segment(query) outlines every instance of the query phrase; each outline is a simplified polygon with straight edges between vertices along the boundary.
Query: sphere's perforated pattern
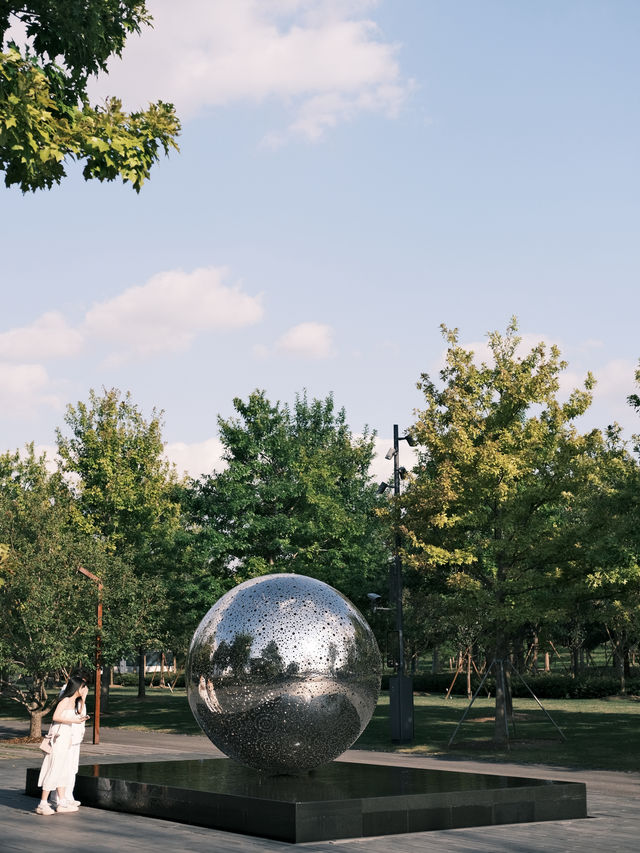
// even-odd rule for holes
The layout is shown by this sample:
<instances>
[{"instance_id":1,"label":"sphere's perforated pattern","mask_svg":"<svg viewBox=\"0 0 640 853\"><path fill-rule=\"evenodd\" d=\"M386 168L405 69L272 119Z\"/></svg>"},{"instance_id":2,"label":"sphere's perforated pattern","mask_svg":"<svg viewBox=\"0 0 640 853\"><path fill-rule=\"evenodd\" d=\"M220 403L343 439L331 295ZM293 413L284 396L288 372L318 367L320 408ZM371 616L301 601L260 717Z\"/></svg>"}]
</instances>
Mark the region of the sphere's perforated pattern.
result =
<instances>
[{"instance_id":1,"label":"sphere's perforated pattern","mask_svg":"<svg viewBox=\"0 0 640 853\"><path fill-rule=\"evenodd\" d=\"M199 725L215 745L232 758L244 764L273 773L302 773L333 760L350 746L364 730L376 706L380 686L381 660L373 633L357 609L340 593L321 581L295 574L273 574L244 582L225 595L209 610L193 636L187 662L187 687L190 706Z\"/></svg>"}]
</instances>

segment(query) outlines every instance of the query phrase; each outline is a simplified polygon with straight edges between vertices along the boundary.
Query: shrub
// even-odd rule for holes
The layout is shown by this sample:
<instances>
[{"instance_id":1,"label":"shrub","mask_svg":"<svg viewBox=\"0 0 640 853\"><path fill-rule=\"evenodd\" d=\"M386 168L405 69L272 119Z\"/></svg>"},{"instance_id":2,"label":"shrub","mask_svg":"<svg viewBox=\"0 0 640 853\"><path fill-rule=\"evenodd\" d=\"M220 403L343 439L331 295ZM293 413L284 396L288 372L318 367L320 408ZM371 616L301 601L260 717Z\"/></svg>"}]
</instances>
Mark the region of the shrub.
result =
<instances>
[{"instance_id":1,"label":"shrub","mask_svg":"<svg viewBox=\"0 0 640 853\"><path fill-rule=\"evenodd\" d=\"M574 679L569 674L559 673L542 673L535 675L523 674L524 682L514 673L511 680L513 697L520 698L531 696L530 690L540 699L588 699L603 698L620 694L620 679L612 674L592 674L587 672ZM449 672L433 673L417 673L413 678L414 692L420 692L445 695L451 684L454 674ZM456 680L451 695L460 696L467 696L467 681L465 673L461 673ZM480 695L495 695L495 679L493 671L485 681ZM626 693L632 695L640 694L640 677L634 677L626 681ZM471 687L473 694L478 689L481 679L474 673L471 680ZM382 690L389 690L389 674L384 674L382 680Z\"/></svg>"},{"instance_id":2,"label":"shrub","mask_svg":"<svg viewBox=\"0 0 640 853\"><path fill-rule=\"evenodd\" d=\"M130 687L138 687L138 673L124 673L120 674L116 673L114 676L114 682L120 685ZM174 679L176 682L175 687L185 687L185 682L184 673L179 673L176 681L176 675L177 674L167 671L164 678L166 684L174 686ZM159 673L147 673L145 676L145 684L148 688L152 682L155 687L159 684Z\"/></svg>"}]
</instances>

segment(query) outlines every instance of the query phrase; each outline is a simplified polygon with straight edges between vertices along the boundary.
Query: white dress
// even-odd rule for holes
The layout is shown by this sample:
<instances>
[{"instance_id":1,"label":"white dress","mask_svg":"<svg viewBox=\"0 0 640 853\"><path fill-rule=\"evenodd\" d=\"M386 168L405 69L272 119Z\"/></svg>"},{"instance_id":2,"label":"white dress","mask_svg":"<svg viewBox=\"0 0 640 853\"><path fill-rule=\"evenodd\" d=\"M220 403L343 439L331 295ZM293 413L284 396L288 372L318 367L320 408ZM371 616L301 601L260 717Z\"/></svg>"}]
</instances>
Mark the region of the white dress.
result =
<instances>
[{"instance_id":1,"label":"white dress","mask_svg":"<svg viewBox=\"0 0 640 853\"><path fill-rule=\"evenodd\" d=\"M49 791L59 788L66 788L69 796L72 792L79 763L79 750L84 736L85 722L76 722L77 718L85 715L85 706L83 705L78 715L73 709L63 711L60 715L71 724L65 723L53 723L48 733L53 736L52 741L52 752L45 755L38 781L38 786L44 790Z\"/></svg>"}]
</instances>

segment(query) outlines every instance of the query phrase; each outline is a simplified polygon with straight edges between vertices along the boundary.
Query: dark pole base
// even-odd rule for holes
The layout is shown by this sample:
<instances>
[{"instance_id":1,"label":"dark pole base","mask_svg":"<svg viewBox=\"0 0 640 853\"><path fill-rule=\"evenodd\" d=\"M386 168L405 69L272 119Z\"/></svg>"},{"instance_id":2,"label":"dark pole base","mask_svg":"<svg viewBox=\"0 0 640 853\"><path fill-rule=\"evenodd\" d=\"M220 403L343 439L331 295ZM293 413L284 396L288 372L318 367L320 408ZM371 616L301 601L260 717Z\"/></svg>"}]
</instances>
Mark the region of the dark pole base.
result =
<instances>
[{"instance_id":1,"label":"dark pole base","mask_svg":"<svg viewBox=\"0 0 640 853\"><path fill-rule=\"evenodd\" d=\"M395 743L409 743L414 739L413 689L413 681L411 676L397 674L389 678L391 734L391 740Z\"/></svg>"}]
</instances>

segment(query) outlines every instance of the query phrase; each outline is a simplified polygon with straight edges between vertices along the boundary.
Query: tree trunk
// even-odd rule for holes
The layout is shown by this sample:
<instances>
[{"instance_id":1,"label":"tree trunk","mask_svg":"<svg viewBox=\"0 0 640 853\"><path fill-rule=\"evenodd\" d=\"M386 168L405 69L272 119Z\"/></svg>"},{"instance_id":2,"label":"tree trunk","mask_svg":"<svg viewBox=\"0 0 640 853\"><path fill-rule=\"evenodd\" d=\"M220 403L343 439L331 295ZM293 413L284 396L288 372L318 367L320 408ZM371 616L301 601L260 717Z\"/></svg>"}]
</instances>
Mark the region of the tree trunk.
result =
<instances>
[{"instance_id":1,"label":"tree trunk","mask_svg":"<svg viewBox=\"0 0 640 853\"><path fill-rule=\"evenodd\" d=\"M626 681L627 673L625 663L625 651L628 647L624 633L612 632L607 628L612 645L614 661L620 680L620 694L626 694Z\"/></svg>"},{"instance_id":2,"label":"tree trunk","mask_svg":"<svg viewBox=\"0 0 640 853\"><path fill-rule=\"evenodd\" d=\"M534 633L532 650L531 663L531 670L535 675L538 671L539 641L538 633Z\"/></svg>"},{"instance_id":3,"label":"tree trunk","mask_svg":"<svg viewBox=\"0 0 640 853\"><path fill-rule=\"evenodd\" d=\"M580 669L579 660L579 651L577 647L571 647L572 670L572 674L575 679L579 674Z\"/></svg>"},{"instance_id":4,"label":"tree trunk","mask_svg":"<svg viewBox=\"0 0 640 853\"><path fill-rule=\"evenodd\" d=\"M467 654L467 697L469 701L473 698L471 683L472 659L472 653L470 648Z\"/></svg>"},{"instance_id":5,"label":"tree trunk","mask_svg":"<svg viewBox=\"0 0 640 853\"><path fill-rule=\"evenodd\" d=\"M623 666L625 678L631 678L631 668L630 651L628 643L625 642L623 652Z\"/></svg>"},{"instance_id":6,"label":"tree trunk","mask_svg":"<svg viewBox=\"0 0 640 853\"><path fill-rule=\"evenodd\" d=\"M431 670L432 674L436 674L439 670L440 666L439 655L439 649L436 645L433 650Z\"/></svg>"},{"instance_id":7,"label":"tree trunk","mask_svg":"<svg viewBox=\"0 0 640 853\"><path fill-rule=\"evenodd\" d=\"M550 654L547 650L544 655L545 659L545 664L544 666L545 672L550 672Z\"/></svg>"},{"instance_id":8,"label":"tree trunk","mask_svg":"<svg viewBox=\"0 0 640 853\"><path fill-rule=\"evenodd\" d=\"M508 742L508 726L505 681L503 678L503 660L497 660L495 666L496 689L495 704L495 713L494 742L504 744Z\"/></svg>"},{"instance_id":9,"label":"tree trunk","mask_svg":"<svg viewBox=\"0 0 640 853\"><path fill-rule=\"evenodd\" d=\"M507 659L509 654L509 642L503 625L499 623L496 626L496 649L494 659L494 668L496 688L495 705L494 743L506 745L509 739L508 718L511 703L509 694L510 684L506 676ZM500 606L504 604L504 591L508 573L508 567L498 556L497 560L496 583L496 603ZM494 540L502 540L502 532L500 522L500 512L496 504L496 518L494 528Z\"/></svg>"},{"instance_id":10,"label":"tree trunk","mask_svg":"<svg viewBox=\"0 0 640 853\"><path fill-rule=\"evenodd\" d=\"M41 709L33 711L29 710L30 718L30 722L29 737L39 739L43 737L42 732L42 720L45 712Z\"/></svg>"},{"instance_id":11,"label":"tree trunk","mask_svg":"<svg viewBox=\"0 0 640 853\"><path fill-rule=\"evenodd\" d=\"M499 744L507 744L509 739L509 731L508 727L509 719L512 714L511 683L508 668L508 645L505 636L499 636L497 642L494 670L496 685L494 741Z\"/></svg>"},{"instance_id":12,"label":"tree trunk","mask_svg":"<svg viewBox=\"0 0 640 853\"><path fill-rule=\"evenodd\" d=\"M144 648L139 648L138 665L138 699L144 699L146 695L145 675L146 663L146 657Z\"/></svg>"},{"instance_id":13,"label":"tree trunk","mask_svg":"<svg viewBox=\"0 0 640 853\"><path fill-rule=\"evenodd\" d=\"M523 672L525 668L525 658L523 642L520 639L516 645L516 648L513 654L512 660L518 671Z\"/></svg>"},{"instance_id":14,"label":"tree trunk","mask_svg":"<svg viewBox=\"0 0 640 853\"><path fill-rule=\"evenodd\" d=\"M107 673L103 671L102 675L100 689L100 708L101 714L108 712L110 689L109 691L110 683L110 678L107 678Z\"/></svg>"}]
</instances>

